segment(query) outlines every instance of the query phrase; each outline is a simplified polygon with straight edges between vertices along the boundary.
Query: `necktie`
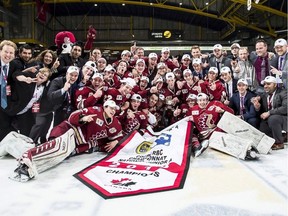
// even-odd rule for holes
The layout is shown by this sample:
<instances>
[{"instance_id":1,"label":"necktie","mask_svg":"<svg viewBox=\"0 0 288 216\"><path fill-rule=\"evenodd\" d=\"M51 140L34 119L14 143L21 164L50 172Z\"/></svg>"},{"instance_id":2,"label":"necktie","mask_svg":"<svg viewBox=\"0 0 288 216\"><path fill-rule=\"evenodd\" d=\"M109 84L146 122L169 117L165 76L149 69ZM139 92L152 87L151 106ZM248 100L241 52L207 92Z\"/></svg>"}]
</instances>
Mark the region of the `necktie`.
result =
<instances>
[{"instance_id":1,"label":"necktie","mask_svg":"<svg viewBox=\"0 0 288 216\"><path fill-rule=\"evenodd\" d=\"M272 108L272 98L273 94L269 95L268 96L268 110L271 110Z\"/></svg>"},{"instance_id":2,"label":"necktie","mask_svg":"<svg viewBox=\"0 0 288 216\"><path fill-rule=\"evenodd\" d=\"M227 97L230 98L229 84L227 83L226 82L226 87Z\"/></svg>"},{"instance_id":3,"label":"necktie","mask_svg":"<svg viewBox=\"0 0 288 216\"><path fill-rule=\"evenodd\" d=\"M245 110L244 103L244 96L240 96L240 115L243 115L244 113L244 108Z\"/></svg>"},{"instance_id":4,"label":"necktie","mask_svg":"<svg viewBox=\"0 0 288 216\"><path fill-rule=\"evenodd\" d=\"M6 85L7 79L7 65L5 65L2 67L1 80L1 106L4 110L7 106L7 96L6 89L7 83Z\"/></svg>"},{"instance_id":5,"label":"necktie","mask_svg":"<svg viewBox=\"0 0 288 216\"><path fill-rule=\"evenodd\" d=\"M282 71L282 67L284 58L282 57L280 57L279 60L279 65L278 70Z\"/></svg>"}]
</instances>

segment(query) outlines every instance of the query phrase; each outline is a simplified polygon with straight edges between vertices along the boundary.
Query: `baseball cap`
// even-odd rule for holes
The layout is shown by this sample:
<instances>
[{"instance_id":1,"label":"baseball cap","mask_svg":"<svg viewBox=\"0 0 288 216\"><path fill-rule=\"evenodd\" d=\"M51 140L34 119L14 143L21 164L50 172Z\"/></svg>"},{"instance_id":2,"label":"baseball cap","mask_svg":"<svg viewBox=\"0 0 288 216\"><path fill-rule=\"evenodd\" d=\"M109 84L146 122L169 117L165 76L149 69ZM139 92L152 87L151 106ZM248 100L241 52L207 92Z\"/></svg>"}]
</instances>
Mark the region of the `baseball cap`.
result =
<instances>
[{"instance_id":1,"label":"baseball cap","mask_svg":"<svg viewBox=\"0 0 288 216\"><path fill-rule=\"evenodd\" d=\"M242 83L246 85L248 85L248 82L244 79L242 78L237 81L237 85L240 83Z\"/></svg>"},{"instance_id":2,"label":"baseball cap","mask_svg":"<svg viewBox=\"0 0 288 216\"><path fill-rule=\"evenodd\" d=\"M200 58L194 58L192 62L192 66L193 65L195 64L200 65L202 62Z\"/></svg>"},{"instance_id":3,"label":"baseball cap","mask_svg":"<svg viewBox=\"0 0 288 216\"><path fill-rule=\"evenodd\" d=\"M187 98L186 97L186 101L189 100L196 100L197 98L198 97L194 94L189 94Z\"/></svg>"},{"instance_id":4,"label":"baseball cap","mask_svg":"<svg viewBox=\"0 0 288 216\"><path fill-rule=\"evenodd\" d=\"M112 71L116 72L115 68L110 64L109 64L105 67L104 71Z\"/></svg>"},{"instance_id":5,"label":"baseball cap","mask_svg":"<svg viewBox=\"0 0 288 216\"><path fill-rule=\"evenodd\" d=\"M173 72L168 72L168 74L167 72L165 76L166 80L175 79L175 76Z\"/></svg>"},{"instance_id":6,"label":"baseball cap","mask_svg":"<svg viewBox=\"0 0 288 216\"><path fill-rule=\"evenodd\" d=\"M100 73L97 72L93 74L92 79L99 78L101 78L103 81L103 75Z\"/></svg>"},{"instance_id":7,"label":"baseball cap","mask_svg":"<svg viewBox=\"0 0 288 216\"><path fill-rule=\"evenodd\" d=\"M185 54L182 56L182 60L189 58L187 59L191 60L191 58L189 54Z\"/></svg>"},{"instance_id":8,"label":"baseball cap","mask_svg":"<svg viewBox=\"0 0 288 216\"><path fill-rule=\"evenodd\" d=\"M121 54L121 56L129 54L131 57L131 52L128 50L123 50Z\"/></svg>"},{"instance_id":9,"label":"baseball cap","mask_svg":"<svg viewBox=\"0 0 288 216\"><path fill-rule=\"evenodd\" d=\"M223 74L221 73L231 73L231 71L229 67L225 66L220 69L222 71L219 73Z\"/></svg>"},{"instance_id":10,"label":"baseball cap","mask_svg":"<svg viewBox=\"0 0 288 216\"><path fill-rule=\"evenodd\" d=\"M156 81L156 83L161 82L163 82L163 78L161 77L159 77Z\"/></svg>"},{"instance_id":11,"label":"baseball cap","mask_svg":"<svg viewBox=\"0 0 288 216\"><path fill-rule=\"evenodd\" d=\"M115 108L117 110L121 109L119 107L115 102L116 101L110 100L106 100L108 101L105 101L103 105L104 107L108 106L112 108Z\"/></svg>"},{"instance_id":12,"label":"baseball cap","mask_svg":"<svg viewBox=\"0 0 288 216\"><path fill-rule=\"evenodd\" d=\"M215 73L218 73L218 69L215 67L210 67L208 71L209 73L211 71Z\"/></svg>"},{"instance_id":13,"label":"baseball cap","mask_svg":"<svg viewBox=\"0 0 288 216\"><path fill-rule=\"evenodd\" d=\"M147 76L143 76L139 79L142 80L146 80L149 84L149 78Z\"/></svg>"},{"instance_id":14,"label":"baseball cap","mask_svg":"<svg viewBox=\"0 0 288 216\"><path fill-rule=\"evenodd\" d=\"M161 62L157 64L157 69L159 69L161 67L166 67L166 64L162 62Z\"/></svg>"},{"instance_id":15,"label":"baseball cap","mask_svg":"<svg viewBox=\"0 0 288 216\"><path fill-rule=\"evenodd\" d=\"M239 43L233 43L230 48L233 49L231 48L236 47L240 49L240 47Z\"/></svg>"},{"instance_id":16,"label":"baseball cap","mask_svg":"<svg viewBox=\"0 0 288 216\"><path fill-rule=\"evenodd\" d=\"M97 62L101 61L105 61L103 62L107 63L107 60L104 58L102 57L98 59Z\"/></svg>"},{"instance_id":17,"label":"baseball cap","mask_svg":"<svg viewBox=\"0 0 288 216\"><path fill-rule=\"evenodd\" d=\"M203 98L208 99L209 98L208 95L207 95L204 93L200 93L197 95L197 99L202 99Z\"/></svg>"},{"instance_id":18,"label":"baseball cap","mask_svg":"<svg viewBox=\"0 0 288 216\"><path fill-rule=\"evenodd\" d=\"M145 65L145 63L144 59L140 59L142 58L139 59L136 61L136 65L141 62Z\"/></svg>"},{"instance_id":19,"label":"baseball cap","mask_svg":"<svg viewBox=\"0 0 288 216\"><path fill-rule=\"evenodd\" d=\"M222 45L220 44L216 44L213 46L213 50L217 49L222 50Z\"/></svg>"},{"instance_id":20,"label":"baseball cap","mask_svg":"<svg viewBox=\"0 0 288 216\"><path fill-rule=\"evenodd\" d=\"M148 58L158 58L157 54L155 53L150 53L148 56Z\"/></svg>"},{"instance_id":21,"label":"baseball cap","mask_svg":"<svg viewBox=\"0 0 288 216\"><path fill-rule=\"evenodd\" d=\"M97 70L95 62L91 61L87 61L84 66L92 68L95 74L97 71Z\"/></svg>"},{"instance_id":22,"label":"baseball cap","mask_svg":"<svg viewBox=\"0 0 288 216\"><path fill-rule=\"evenodd\" d=\"M79 68L75 66L71 66L67 69L67 73L77 72L79 75Z\"/></svg>"},{"instance_id":23,"label":"baseball cap","mask_svg":"<svg viewBox=\"0 0 288 216\"><path fill-rule=\"evenodd\" d=\"M129 77L128 78L124 78L124 79L119 81L122 83L128 85L133 88L136 84L136 81L133 79Z\"/></svg>"},{"instance_id":24,"label":"baseball cap","mask_svg":"<svg viewBox=\"0 0 288 216\"><path fill-rule=\"evenodd\" d=\"M276 78L272 76L268 76L266 77L265 78L265 79L261 81L261 83L263 86L265 82L268 83L277 83Z\"/></svg>"},{"instance_id":25,"label":"baseball cap","mask_svg":"<svg viewBox=\"0 0 288 216\"><path fill-rule=\"evenodd\" d=\"M135 94L132 95L131 100L135 100L141 102L142 100L142 99L141 95L135 93Z\"/></svg>"},{"instance_id":26,"label":"baseball cap","mask_svg":"<svg viewBox=\"0 0 288 216\"><path fill-rule=\"evenodd\" d=\"M281 38L280 38L276 40L274 44L274 47L279 46L286 46L287 45L287 41L285 39Z\"/></svg>"},{"instance_id":27,"label":"baseball cap","mask_svg":"<svg viewBox=\"0 0 288 216\"><path fill-rule=\"evenodd\" d=\"M192 74L192 71L190 69L186 69L183 71L183 75L185 75L187 73Z\"/></svg>"},{"instance_id":28,"label":"baseball cap","mask_svg":"<svg viewBox=\"0 0 288 216\"><path fill-rule=\"evenodd\" d=\"M168 52L170 53L170 49L167 47L163 47L161 51L161 53Z\"/></svg>"}]
</instances>

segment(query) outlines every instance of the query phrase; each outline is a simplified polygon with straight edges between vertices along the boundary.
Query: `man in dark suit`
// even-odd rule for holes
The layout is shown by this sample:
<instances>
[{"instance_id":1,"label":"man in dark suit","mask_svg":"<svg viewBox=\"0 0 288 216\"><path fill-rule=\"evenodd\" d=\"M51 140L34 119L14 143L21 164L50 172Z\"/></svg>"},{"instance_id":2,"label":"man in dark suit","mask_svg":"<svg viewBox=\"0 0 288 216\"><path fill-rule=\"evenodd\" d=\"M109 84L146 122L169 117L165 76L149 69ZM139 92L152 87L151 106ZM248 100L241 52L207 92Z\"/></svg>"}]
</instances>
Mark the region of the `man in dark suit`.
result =
<instances>
[{"instance_id":1,"label":"man in dark suit","mask_svg":"<svg viewBox=\"0 0 288 216\"><path fill-rule=\"evenodd\" d=\"M224 102L225 105L229 105L229 103L230 99L235 92L237 92L237 80L232 77L231 69L229 67L225 66L223 67L222 67L220 72L221 76L221 78L224 82L224 84L226 92L226 100Z\"/></svg>"},{"instance_id":2,"label":"man in dark suit","mask_svg":"<svg viewBox=\"0 0 288 216\"><path fill-rule=\"evenodd\" d=\"M1 65L0 86L1 96L0 117L0 141L10 132L14 130L11 123L12 123L12 117L7 114L5 110L8 107L10 99L11 91L13 91L13 83L12 74L15 70L15 64L11 63L11 62L15 57L15 52L17 49L17 47L15 43L11 41L7 40L3 40L0 44L0 51Z\"/></svg>"},{"instance_id":3,"label":"man in dark suit","mask_svg":"<svg viewBox=\"0 0 288 216\"><path fill-rule=\"evenodd\" d=\"M85 63L85 60L81 57L82 53L82 44L79 42L77 42L72 45L71 53L60 54L58 58L60 63L60 64L58 68L58 73L54 75L53 74L51 79L54 79L56 75L58 77L61 76L65 76L67 69L71 66L75 66L79 68L82 68Z\"/></svg>"},{"instance_id":4,"label":"man in dark suit","mask_svg":"<svg viewBox=\"0 0 288 216\"><path fill-rule=\"evenodd\" d=\"M215 44L213 47L213 56L209 59L209 63L210 67L215 67L219 70L217 71L221 71L221 68L225 66L229 67L231 70L231 59L224 56L223 53L223 48L221 44ZM220 78L219 76L218 78Z\"/></svg>"},{"instance_id":5,"label":"man in dark suit","mask_svg":"<svg viewBox=\"0 0 288 216\"><path fill-rule=\"evenodd\" d=\"M239 79L237 83L237 88L238 92L234 93L230 99L229 106L230 107L234 110L234 114L256 128L258 128L260 120L260 119L256 111L252 102L251 101L252 98L256 96L254 93L248 90L248 82L244 79Z\"/></svg>"},{"instance_id":6,"label":"man in dark suit","mask_svg":"<svg viewBox=\"0 0 288 216\"><path fill-rule=\"evenodd\" d=\"M70 66L66 72L66 76L62 77L54 78L56 79L52 80L47 95L48 99L54 106L54 122L53 126L55 127L63 121L67 119L68 119L69 115L75 110L74 103L75 105L75 98L74 94L77 87L77 81L79 74L79 68L75 66Z\"/></svg>"},{"instance_id":7,"label":"man in dark suit","mask_svg":"<svg viewBox=\"0 0 288 216\"><path fill-rule=\"evenodd\" d=\"M252 101L257 112L259 112L261 120L259 129L267 135L275 139L275 143L272 147L273 150L284 149L284 138L282 135L282 130L287 131L287 90L283 89L277 88L277 82L275 77L271 76L267 76L261 83L264 87L264 93L259 96L255 97Z\"/></svg>"}]
</instances>

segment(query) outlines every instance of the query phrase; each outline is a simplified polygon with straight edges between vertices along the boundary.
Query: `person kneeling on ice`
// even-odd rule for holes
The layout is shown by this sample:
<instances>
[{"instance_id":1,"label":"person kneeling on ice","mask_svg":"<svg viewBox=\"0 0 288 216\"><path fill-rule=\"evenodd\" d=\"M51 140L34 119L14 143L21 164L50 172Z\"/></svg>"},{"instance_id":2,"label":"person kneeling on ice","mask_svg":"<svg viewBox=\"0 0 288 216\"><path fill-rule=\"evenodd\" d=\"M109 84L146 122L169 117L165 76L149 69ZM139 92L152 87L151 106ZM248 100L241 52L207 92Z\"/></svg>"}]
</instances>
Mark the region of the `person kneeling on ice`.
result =
<instances>
[{"instance_id":1,"label":"person kneeling on ice","mask_svg":"<svg viewBox=\"0 0 288 216\"><path fill-rule=\"evenodd\" d=\"M197 105L193 106L189 111L191 115L190 121L194 121L195 129L197 135L192 137L192 144L194 152L195 157L199 156L208 146L208 140L211 135L214 131L223 131L217 127L217 123L218 123L222 115L225 111L229 112L233 114L233 110L219 101L209 101L209 96L204 93L199 93L197 96Z\"/></svg>"},{"instance_id":2,"label":"person kneeling on ice","mask_svg":"<svg viewBox=\"0 0 288 216\"><path fill-rule=\"evenodd\" d=\"M120 123L117 118L113 117L119 108L113 100L107 100L103 105L103 107L99 107L95 106L75 111L71 114L68 120L53 128L49 139L55 137L55 138L27 151L18 159L19 163L18 167L14 170L14 175L9 178L21 182L25 182L37 176L37 174L42 172L60 163L67 157L85 152L91 153L95 151L99 151L110 152L123 137L122 128Z\"/></svg>"}]
</instances>

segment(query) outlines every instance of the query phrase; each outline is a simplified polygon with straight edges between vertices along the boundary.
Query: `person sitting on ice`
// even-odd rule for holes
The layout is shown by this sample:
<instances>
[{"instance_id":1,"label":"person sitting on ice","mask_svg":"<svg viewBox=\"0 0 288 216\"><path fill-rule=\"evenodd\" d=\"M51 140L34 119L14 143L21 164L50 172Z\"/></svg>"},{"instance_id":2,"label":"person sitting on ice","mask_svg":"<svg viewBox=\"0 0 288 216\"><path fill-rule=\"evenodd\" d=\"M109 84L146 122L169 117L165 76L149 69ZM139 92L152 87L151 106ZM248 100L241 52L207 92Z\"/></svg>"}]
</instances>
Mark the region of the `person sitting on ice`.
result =
<instances>
[{"instance_id":1,"label":"person sitting on ice","mask_svg":"<svg viewBox=\"0 0 288 216\"><path fill-rule=\"evenodd\" d=\"M55 138L38 146L30 149L24 153L18 160L19 164L10 178L17 181L25 182L35 177L40 173L58 164L68 157L74 155L86 152L90 153L97 151L110 152L118 143L123 138L122 127L118 119L114 117L116 110L120 108L113 100L108 100L101 106L95 106L76 111L71 114L68 120L63 122L51 130L50 138L54 137Z\"/></svg>"},{"instance_id":2,"label":"person sitting on ice","mask_svg":"<svg viewBox=\"0 0 288 216\"><path fill-rule=\"evenodd\" d=\"M217 127L217 123L218 123L222 115L225 111L229 112L233 114L233 110L219 101L209 101L209 96L204 93L199 93L197 96L197 105L193 106L189 111L191 112L191 121L193 121L195 126L195 132L198 133L197 137L200 142L194 140L192 144L195 156L199 156L208 146L208 140L211 135L214 131L223 131Z\"/></svg>"}]
</instances>

